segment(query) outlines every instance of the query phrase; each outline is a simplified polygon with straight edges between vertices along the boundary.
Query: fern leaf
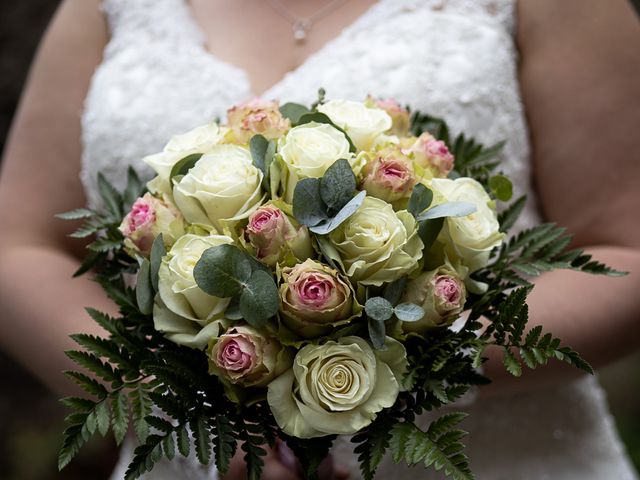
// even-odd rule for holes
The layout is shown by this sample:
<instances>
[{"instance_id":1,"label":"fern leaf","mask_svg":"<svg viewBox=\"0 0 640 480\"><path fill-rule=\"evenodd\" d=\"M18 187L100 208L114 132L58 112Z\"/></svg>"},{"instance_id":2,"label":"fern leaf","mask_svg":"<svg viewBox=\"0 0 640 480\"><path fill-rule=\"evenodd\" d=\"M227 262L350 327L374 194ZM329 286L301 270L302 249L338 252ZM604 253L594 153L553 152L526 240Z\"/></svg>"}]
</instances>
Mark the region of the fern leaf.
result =
<instances>
[{"instance_id":1,"label":"fern leaf","mask_svg":"<svg viewBox=\"0 0 640 480\"><path fill-rule=\"evenodd\" d=\"M131 406L132 406L134 427L138 438L140 442L144 442L146 440L149 433L149 426L146 420L146 416L150 414L151 410L151 402L148 395L143 385L139 384L135 389L130 392Z\"/></svg>"},{"instance_id":2,"label":"fern leaf","mask_svg":"<svg viewBox=\"0 0 640 480\"><path fill-rule=\"evenodd\" d=\"M225 473L228 471L231 459L235 453L237 444L232 425L228 418L218 414L215 419L213 425L213 433L215 434L214 447L216 466L220 472Z\"/></svg>"},{"instance_id":3,"label":"fern leaf","mask_svg":"<svg viewBox=\"0 0 640 480\"><path fill-rule=\"evenodd\" d=\"M196 452L196 456L201 464L206 465L209 463L211 456L212 442L207 420L203 416L199 416L190 424L194 441Z\"/></svg>"},{"instance_id":4,"label":"fern leaf","mask_svg":"<svg viewBox=\"0 0 640 480\"><path fill-rule=\"evenodd\" d=\"M112 410L112 429L117 445L121 444L126 436L129 423L129 406L126 394L122 391L118 391L112 398L112 402L111 406Z\"/></svg>"},{"instance_id":5,"label":"fern leaf","mask_svg":"<svg viewBox=\"0 0 640 480\"><path fill-rule=\"evenodd\" d=\"M64 375L73 380L84 390L88 393L102 399L106 397L108 393L106 389L102 384L86 375L78 372L70 371L65 371Z\"/></svg>"}]
</instances>

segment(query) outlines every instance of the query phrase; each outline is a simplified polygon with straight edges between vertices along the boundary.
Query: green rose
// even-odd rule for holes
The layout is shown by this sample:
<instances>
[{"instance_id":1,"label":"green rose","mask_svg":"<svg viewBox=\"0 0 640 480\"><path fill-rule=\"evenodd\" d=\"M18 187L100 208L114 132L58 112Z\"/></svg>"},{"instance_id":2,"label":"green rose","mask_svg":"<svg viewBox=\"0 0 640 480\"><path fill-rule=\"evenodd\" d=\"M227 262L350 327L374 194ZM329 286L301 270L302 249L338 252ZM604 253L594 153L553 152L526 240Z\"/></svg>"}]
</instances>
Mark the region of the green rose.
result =
<instances>
[{"instance_id":1,"label":"green rose","mask_svg":"<svg viewBox=\"0 0 640 480\"><path fill-rule=\"evenodd\" d=\"M394 404L401 388L400 384L407 365L406 352L403 345L387 336L386 342L387 350L376 351L361 337L349 336L320 345L307 345L297 353L292 368L268 384L267 399L275 419L281 429L287 434L300 438L309 438L335 434L353 434L370 424L381 410Z\"/></svg>"},{"instance_id":2,"label":"green rose","mask_svg":"<svg viewBox=\"0 0 640 480\"><path fill-rule=\"evenodd\" d=\"M480 183L471 178L462 177L455 180L443 179L433 179L430 186L436 197L449 202L459 201L473 203L476 207L476 211L464 217L447 218L439 239L445 246L445 250L449 259L455 264L459 262L469 268L469 272L475 271L487 265L490 253L493 249L501 244L506 235L500 231L495 205Z\"/></svg>"},{"instance_id":3,"label":"green rose","mask_svg":"<svg viewBox=\"0 0 640 480\"><path fill-rule=\"evenodd\" d=\"M290 329L303 338L312 338L328 334L335 326L347 323L361 312L361 308L355 300L355 295L351 286L348 281L343 280L337 271L314 260L309 259L304 262L282 270L282 283L279 289L281 300L281 320Z\"/></svg>"},{"instance_id":4,"label":"green rose","mask_svg":"<svg viewBox=\"0 0 640 480\"><path fill-rule=\"evenodd\" d=\"M143 161L149 165L158 175L148 183L149 191L158 195L167 195L171 197L172 186L169 181L170 173L174 165L183 158L191 154L198 153L207 153L216 145L223 141L227 129L221 129L217 123L213 122L194 129L183 134L173 136L162 152L145 157Z\"/></svg>"},{"instance_id":5,"label":"green rose","mask_svg":"<svg viewBox=\"0 0 640 480\"><path fill-rule=\"evenodd\" d=\"M422 256L423 244L417 233L417 225L413 216L406 211L395 212L391 205L382 200L372 197L366 197L358 210L336 229L328 235L328 241L323 242L323 247L332 259L342 264L347 275L353 281L365 285L378 285L396 280L416 269Z\"/></svg>"},{"instance_id":6,"label":"green rose","mask_svg":"<svg viewBox=\"0 0 640 480\"><path fill-rule=\"evenodd\" d=\"M193 276L193 268L205 250L215 246L234 243L230 237L217 235L203 236L187 234L180 238L163 259L159 271L158 290L153 311L155 329L164 333L167 338L176 343L197 348L204 348L211 338L218 335L222 318L230 300L209 296L197 286Z\"/></svg>"},{"instance_id":7,"label":"green rose","mask_svg":"<svg viewBox=\"0 0 640 480\"><path fill-rule=\"evenodd\" d=\"M321 178L328 168L339 159L351 159L352 155L349 151L349 144L345 135L331 125L311 122L293 128L284 136L279 139L277 161L272 164L272 190L281 190L282 196L287 203L292 203L294 190L299 180L306 178Z\"/></svg>"},{"instance_id":8,"label":"green rose","mask_svg":"<svg viewBox=\"0 0 640 480\"><path fill-rule=\"evenodd\" d=\"M222 231L224 221L245 218L263 202L265 195L261 187L263 173L253 165L249 150L241 146L223 144L214 146L210 152L199 159L195 166L174 186L173 192L175 203L189 223L214 226L218 233Z\"/></svg>"}]
</instances>

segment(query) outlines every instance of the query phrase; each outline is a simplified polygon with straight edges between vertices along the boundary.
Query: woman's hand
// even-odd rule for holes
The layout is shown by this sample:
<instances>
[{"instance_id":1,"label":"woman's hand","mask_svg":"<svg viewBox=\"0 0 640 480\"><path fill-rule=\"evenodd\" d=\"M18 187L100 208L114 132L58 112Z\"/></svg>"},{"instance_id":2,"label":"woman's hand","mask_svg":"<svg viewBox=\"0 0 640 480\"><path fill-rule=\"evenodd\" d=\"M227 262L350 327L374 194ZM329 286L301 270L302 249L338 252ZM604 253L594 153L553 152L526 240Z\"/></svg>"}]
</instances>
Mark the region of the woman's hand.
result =
<instances>
[{"instance_id":1,"label":"woman's hand","mask_svg":"<svg viewBox=\"0 0 640 480\"><path fill-rule=\"evenodd\" d=\"M264 465L262 476L262 480L298 480L302 478L298 471L299 468L293 452L282 442L278 441L275 448L266 448L267 454L263 457ZM319 476L319 480L349 480L349 473L343 468L335 465L331 456L328 456L320 466L318 472ZM239 447L236 454L231 461L230 468L227 474L220 476L221 480L243 480L247 478L246 465L243 458L244 453Z\"/></svg>"}]
</instances>

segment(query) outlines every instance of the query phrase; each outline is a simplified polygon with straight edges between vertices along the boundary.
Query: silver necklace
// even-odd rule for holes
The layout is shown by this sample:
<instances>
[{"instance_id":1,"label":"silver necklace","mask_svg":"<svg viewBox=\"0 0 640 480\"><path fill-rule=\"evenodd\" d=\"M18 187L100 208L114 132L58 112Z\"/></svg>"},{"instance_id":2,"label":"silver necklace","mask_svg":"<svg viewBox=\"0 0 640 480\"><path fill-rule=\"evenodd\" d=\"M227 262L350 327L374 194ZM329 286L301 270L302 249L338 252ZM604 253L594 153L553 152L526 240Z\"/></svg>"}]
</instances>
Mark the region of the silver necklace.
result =
<instances>
[{"instance_id":1,"label":"silver necklace","mask_svg":"<svg viewBox=\"0 0 640 480\"><path fill-rule=\"evenodd\" d=\"M269 0L269 3L276 12L291 24L294 41L299 44L304 44L309 33L314 24L327 15L347 2L347 0L334 0L323 7L312 15L307 17L302 17L295 14L286 7L281 0Z\"/></svg>"}]
</instances>

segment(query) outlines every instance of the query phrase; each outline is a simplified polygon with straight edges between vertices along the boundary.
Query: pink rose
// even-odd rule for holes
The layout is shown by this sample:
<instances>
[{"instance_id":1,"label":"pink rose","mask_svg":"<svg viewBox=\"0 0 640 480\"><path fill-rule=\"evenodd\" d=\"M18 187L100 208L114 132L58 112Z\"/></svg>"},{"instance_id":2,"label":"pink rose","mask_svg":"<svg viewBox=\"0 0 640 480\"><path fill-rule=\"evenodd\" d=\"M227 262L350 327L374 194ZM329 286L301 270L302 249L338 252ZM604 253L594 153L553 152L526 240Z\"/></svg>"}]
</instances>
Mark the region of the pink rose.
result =
<instances>
[{"instance_id":1,"label":"pink rose","mask_svg":"<svg viewBox=\"0 0 640 480\"><path fill-rule=\"evenodd\" d=\"M290 355L275 338L271 337L248 325L240 325L232 328L216 339L212 340L209 349L209 358L210 372L218 376L224 381L244 387L255 386L264 386L275 377L290 367Z\"/></svg>"},{"instance_id":2,"label":"pink rose","mask_svg":"<svg viewBox=\"0 0 640 480\"><path fill-rule=\"evenodd\" d=\"M184 221L178 210L172 205L146 193L143 197L136 199L130 211L123 220L119 228L125 239L125 248L134 257L136 253L148 257L153 242L158 235L162 233L166 248L171 247L179 237L184 234Z\"/></svg>"},{"instance_id":3,"label":"pink rose","mask_svg":"<svg viewBox=\"0 0 640 480\"><path fill-rule=\"evenodd\" d=\"M403 322L403 330L419 333L436 326L448 326L458 317L463 310L466 299L466 289L463 281L456 271L447 266L443 266L438 269L423 273L415 279L410 281L407 286L403 301L417 304L421 306L425 312L423 318L416 322Z\"/></svg>"},{"instance_id":4,"label":"pink rose","mask_svg":"<svg viewBox=\"0 0 640 480\"><path fill-rule=\"evenodd\" d=\"M409 197L416 181L411 160L399 150L395 148L389 148L381 151L363 167L363 173L362 188L366 190L368 194L375 197L391 203Z\"/></svg>"},{"instance_id":5,"label":"pink rose","mask_svg":"<svg viewBox=\"0 0 640 480\"><path fill-rule=\"evenodd\" d=\"M283 211L274 205L267 204L259 208L249 217L247 226L244 231L245 239L255 251L255 256L265 264L272 267L279 263L294 260L301 261L305 260L313 255L313 250L307 226L296 226L293 219L289 218Z\"/></svg>"},{"instance_id":6,"label":"pink rose","mask_svg":"<svg viewBox=\"0 0 640 480\"><path fill-rule=\"evenodd\" d=\"M436 139L428 133L424 132L405 153L412 155L417 164L428 170L437 178L446 178L453 168L454 162L454 158L444 142Z\"/></svg>"},{"instance_id":7,"label":"pink rose","mask_svg":"<svg viewBox=\"0 0 640 480\"><path fill-rule=\"evenodd\" d=\"M290 126L289 120L283 117L279 110L279 104L275 101L266 101L256 98L231 108L227 111L228 124L233 134L236 143L243 144L247 144L252 136L260 134L269 140L275 139L283 135L289 130Z\"/></svg>"},{"instance_id":8,"label":"pink rose","mask_svg":"<svg viewBox=\"0 0 640 480\"><path fill-rule=\"evenodd\" d=\"M410 113L407 109L402 107L396 99L377 99L369 95L364 103L368 106L380 108L386 112L392 119L392 126L388 133L400 136L404 136L408 135L410 126Z\"/></svg>"},{"instance_id":9,"label":"pink rose","mask_svg":"<svg viewBox=\"0 0 640 480\"><path fill-rule=\"evenodd\" d=\"M282 283L279 288L281 300L281 319L285 325L299 335L305 338L313 338L330 332L336 325L346 323L352 319L361 309L355 300L355 296L351 286L347 281L343 280L337 271L314 260L309 259L304 262L282 270Z\"/></svg>"}]
</instances>

